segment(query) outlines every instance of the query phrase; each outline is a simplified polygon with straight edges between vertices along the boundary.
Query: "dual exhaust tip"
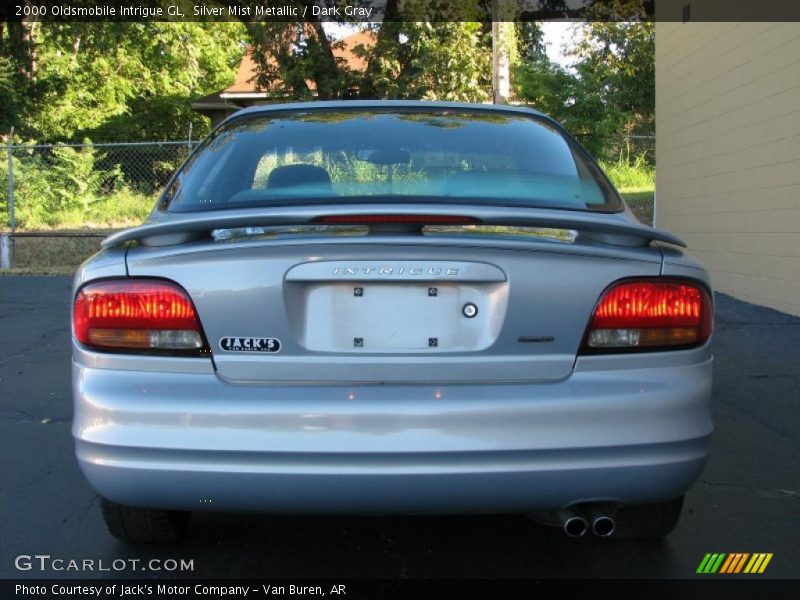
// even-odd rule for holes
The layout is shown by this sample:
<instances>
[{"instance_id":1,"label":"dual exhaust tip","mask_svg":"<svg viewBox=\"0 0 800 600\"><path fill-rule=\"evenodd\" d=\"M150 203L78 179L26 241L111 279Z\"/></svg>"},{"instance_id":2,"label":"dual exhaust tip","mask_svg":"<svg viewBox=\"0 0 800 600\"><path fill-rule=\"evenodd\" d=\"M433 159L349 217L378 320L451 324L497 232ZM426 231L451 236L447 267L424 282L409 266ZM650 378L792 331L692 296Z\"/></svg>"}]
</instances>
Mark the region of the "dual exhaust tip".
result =
<instances>
[{"instance_id":1,"label":"dual exhaust tip","mask_svg":"<svg viewBox=\"0 0 800 600\"><path fill-rule=\"evenodd\" d=\"M571 508L563 512L561 519L563 530L568 537L576 538L584 536L590 529L594 535L604 538L612 536L615 530L616 526L614 519L605 513L594 510L588 511L588 514L581 510L576 508Z\"/></svg>"}]
</instances>

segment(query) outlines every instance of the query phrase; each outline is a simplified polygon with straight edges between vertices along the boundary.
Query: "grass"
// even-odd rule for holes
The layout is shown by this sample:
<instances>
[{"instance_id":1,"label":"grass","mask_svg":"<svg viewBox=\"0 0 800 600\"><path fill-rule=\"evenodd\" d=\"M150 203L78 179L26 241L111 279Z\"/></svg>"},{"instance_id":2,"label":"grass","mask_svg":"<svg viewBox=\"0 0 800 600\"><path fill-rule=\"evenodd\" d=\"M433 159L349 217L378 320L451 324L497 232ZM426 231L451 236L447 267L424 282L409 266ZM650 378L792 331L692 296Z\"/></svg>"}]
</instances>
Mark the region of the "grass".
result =
<instances>
[{"instance_id":1,"label":"grass","mask_svg":"<svg viewBox=\"0 0 800 600\"><path fill-rule=\"evenodd\" d=\"M65 211L59 215L58 224L54 229L72 228L77 229L119 229L133 226L143 223L155 204L155 196L126 192L100 199L89 206L87 211L76 209Z\"/></svg>"},{"instance_id":2,"label":"grass","mask_svg":"<svg viewBox=\"0 0 800 600\"><path fill-rule=\"evenodd\" d=\"M652 225L653 221L653 203L655 187L655 168L647 164L644 156L639 156L632 163L622 158L615 163L600 163L603 169L620 192L636 217L645 224Z\"/></svg>"},{"instance_id":3,"label":"grass","mask_svg":"<svg viewBox=\"0 0 800 600\"><path fill-rule=\"evenodd\" d=\"M647 164L644 156L639 156L632 163L624 158L620 158L617 162L609 163L605 163L601 162L601 166L606 173L618 189L628 192L647 191L652 191L655 186L655 168L651 165Z\"/></svg>"},{"instance_id":4,"label":"grass","mask_svg":"<svg viewBox=\"0 0 800 600\"><path fill-rule=\"evenodd\" d=\"M86 210L75 208L42 215L19 210L19 218L26 225L18 229L22 233L34 231L64 234L64 237L18 237L14 239L14 267L10 269L0 269L0 274L27 274L72 275L81 263L99 250L101 240L113 231L141 224L150 212L155 202L155 196L124 190L110 196L100 197L89 204ZM79 234L73 238L68 234Z\"/></svg>"},{"instance_id":5,"label":"grass","mask_svg":"<svg viewBox=\"0 0 800 600\"><path fill-rule=\"evenodd\" d=\"M65 209L45 211L26 207L23 203L18 210L18 220L22 225L19 229L23 231L119 229L140 224L148 216L154 205L157 196L144 194L126 189L111 195L98 197L87 203L86 207L76 207Z\"/></svg>"}]
</instances>

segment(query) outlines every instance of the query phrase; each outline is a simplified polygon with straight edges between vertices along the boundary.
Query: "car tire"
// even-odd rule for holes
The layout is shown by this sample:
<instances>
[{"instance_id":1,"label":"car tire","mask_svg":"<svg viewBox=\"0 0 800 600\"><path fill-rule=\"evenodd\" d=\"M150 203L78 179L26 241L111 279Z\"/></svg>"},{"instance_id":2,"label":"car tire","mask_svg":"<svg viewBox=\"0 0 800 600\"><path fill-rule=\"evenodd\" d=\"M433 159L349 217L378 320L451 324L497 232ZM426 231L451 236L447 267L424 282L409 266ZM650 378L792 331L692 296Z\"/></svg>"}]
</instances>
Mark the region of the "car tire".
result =
<instances>
[{"instance_id":1,"label":"car tire","mask_svg":"<svg viewBox=\"0 0 800 600\"><path fill-rule=\"evenodd\" d=\"M679 519L684 501L684 495L673 500L656 504L620 507L614 514L615 526L613 537L625 539L662 538L670 534L674 529Z\"/></svg>"},{"instance_id":2,"label":"car tire","mask_svg":"<svg viewBox=\"0 0 800 600\"><path fill-rule=\"evenodd\" d=\"M113 502L105 498L101 498L101 511L108 530L114 537L122 541L132 543L165 543L177 541L185 537L187 532L191 516L190 511L171 511L127 506Z\"/></svg>"}]
</instances>

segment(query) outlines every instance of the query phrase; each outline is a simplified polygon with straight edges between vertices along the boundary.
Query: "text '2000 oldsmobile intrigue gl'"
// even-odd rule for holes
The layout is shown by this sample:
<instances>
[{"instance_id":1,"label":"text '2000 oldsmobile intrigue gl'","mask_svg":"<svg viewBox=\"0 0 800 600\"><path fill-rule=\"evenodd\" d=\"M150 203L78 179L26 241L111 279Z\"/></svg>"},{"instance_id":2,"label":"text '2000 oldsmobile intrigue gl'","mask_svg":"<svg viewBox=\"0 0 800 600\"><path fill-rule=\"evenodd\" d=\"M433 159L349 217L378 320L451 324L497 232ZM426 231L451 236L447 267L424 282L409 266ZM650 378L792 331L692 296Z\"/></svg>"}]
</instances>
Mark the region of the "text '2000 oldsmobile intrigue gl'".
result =
<instances>
[{"instance_id":1,"label":"text '2000 oldsmobile intrigue gl'","mask_svg":"<svg viewBox=\"0 0 800 600\"><path fill-rule=\"evenodd\" d=\"M103 497L103 513L112 535L132 541L170 540L185 534L191 510L211 509L273 513L358 514L523 513L564 528L568 535L662 536L675 528L685 492L699 476L707 457L712 425L710 417L712 298L707 271L683 251L681 239L638 222L595 162L557 123L530 109L466 104L378 101L264 106L238 112L210 134L170 181L145 225L112 235L75 276L73 311L74 435L78 461L91 486Z\"/></svg>"}]
</instances>

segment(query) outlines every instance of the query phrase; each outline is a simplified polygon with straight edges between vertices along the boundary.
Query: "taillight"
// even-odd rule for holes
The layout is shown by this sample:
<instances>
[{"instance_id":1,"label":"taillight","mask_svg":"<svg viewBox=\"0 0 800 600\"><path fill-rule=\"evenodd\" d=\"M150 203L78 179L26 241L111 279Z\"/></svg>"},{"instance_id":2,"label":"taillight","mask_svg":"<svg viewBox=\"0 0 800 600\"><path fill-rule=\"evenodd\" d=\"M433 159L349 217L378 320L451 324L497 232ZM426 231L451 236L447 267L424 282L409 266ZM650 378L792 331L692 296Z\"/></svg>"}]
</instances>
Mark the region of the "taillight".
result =
<instances>
[{"instance_id":1,"label":"taillight","mask_svg":"<svg viewBox=\"0 0 800 600\"><path fill-rule=\"evenodd\" d=\"M710 296L704 287L687 281L660 280L636 280L620 282L606 291L597 306L586 337L585 351L617 351L629 349L666 349L697 345L707 341L711 334L713 325L713 310Z\"/></svg>"},{"instance_id":2,"label":"taillight","mask_svg":"<svg viewBox=\"0 0 800 600\"><path fill-rule=\"evenodd\" d=\"M118 279L91 283L81 288L76 297L73 310L73 327L75 336L80 343L92 348L107 349L171 352L198 354L206 350L204 336L192 302L187 293L175 283L153 279Z\"/></svg>"},{"instance_id":3,"label":"taillight","mask_svg":"<svg viewBox=\"0 0 800 600\"><path fill-rule=\"evenodd\" d=\"M362 215L329 215L316 218L314 223L333 224L347 224L351 225L364 224L401 224L424 225L464 225L481 223L478 219L469 216L447 215L403 214L366 214Z\"/></svg>"}]
</instances>

